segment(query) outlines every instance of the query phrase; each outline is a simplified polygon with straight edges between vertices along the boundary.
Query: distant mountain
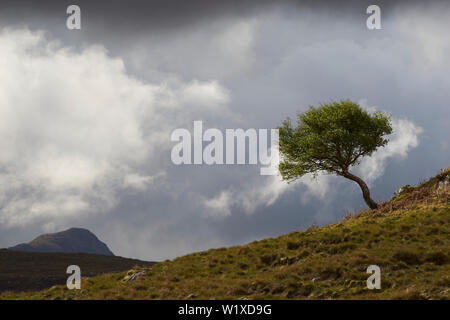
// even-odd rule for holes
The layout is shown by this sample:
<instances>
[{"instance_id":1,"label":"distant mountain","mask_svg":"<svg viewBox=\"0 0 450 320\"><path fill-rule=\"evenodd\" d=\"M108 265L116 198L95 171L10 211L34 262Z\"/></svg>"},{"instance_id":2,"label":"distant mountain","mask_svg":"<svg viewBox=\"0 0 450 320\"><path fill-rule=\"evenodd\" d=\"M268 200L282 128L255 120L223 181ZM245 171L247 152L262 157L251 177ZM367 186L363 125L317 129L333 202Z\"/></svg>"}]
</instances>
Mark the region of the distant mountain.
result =
<instances>
[{"instance_id":1,"label":"distant mountain","mask_svg":"<svg viewBox=\"0 0 450 320\"><path fill-rule=\"evenodd\" d=\"M21 244L8 248L10 250L36 252L50 252L73 253L86 253L108 255L114 255L109 249L106 244L99 240L93 233L86 229L78 228L72 228L61 232L41 235L30 242Z\"/></svg>"}]
</instances>

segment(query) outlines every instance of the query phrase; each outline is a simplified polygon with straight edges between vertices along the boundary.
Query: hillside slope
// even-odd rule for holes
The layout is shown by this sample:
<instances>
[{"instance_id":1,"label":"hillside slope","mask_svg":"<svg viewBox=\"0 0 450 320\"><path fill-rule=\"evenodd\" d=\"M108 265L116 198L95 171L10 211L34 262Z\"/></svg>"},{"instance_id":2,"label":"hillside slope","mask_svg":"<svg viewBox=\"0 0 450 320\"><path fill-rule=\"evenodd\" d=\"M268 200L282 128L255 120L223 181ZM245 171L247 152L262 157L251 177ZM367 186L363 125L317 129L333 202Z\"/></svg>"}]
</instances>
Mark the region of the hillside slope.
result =
<instances>
[{"instance_id":1,"label":"hillside slope","mask_svg":"<svg viewBox=\"0 0 450 320\"><path fill-rule=\"evenodd\" d=\"M449 263L450 241L449 233L450 211L448 182L450 173L449 169L416 187L404 187L404 192L384 203L376 210L367 210L351 216L338 223L322 227L311 227L303 232L295 232L276 238L265 239L240 246L208 250L165 261L143 270L134 281L126 281L137 270L83 279L81 290L70 291L62 286L39 292L21 294L2 294L0 298L7 299L219 299L286 299L339 299L343 298L358 299L448 299L450 295L450 267ZM374 264L381 268L381 290L370 290L366 289L367 267Z\"/></svg>"},{"instance_id":2,"label":"hillside slope","mask_svg":"<svg viewBox=\"0 0 450 320\"><path fill-rule=\"evenodd\" d=\"M107 246L107 245L98 239L93 233L86 229L80 228L70 228L70 229L60 232L40 235L30 242L17 245L7 249L20 251L43 252L53 252L76 253L85 253L109 255L114 255Z\"/></svg>"}]
</instances>

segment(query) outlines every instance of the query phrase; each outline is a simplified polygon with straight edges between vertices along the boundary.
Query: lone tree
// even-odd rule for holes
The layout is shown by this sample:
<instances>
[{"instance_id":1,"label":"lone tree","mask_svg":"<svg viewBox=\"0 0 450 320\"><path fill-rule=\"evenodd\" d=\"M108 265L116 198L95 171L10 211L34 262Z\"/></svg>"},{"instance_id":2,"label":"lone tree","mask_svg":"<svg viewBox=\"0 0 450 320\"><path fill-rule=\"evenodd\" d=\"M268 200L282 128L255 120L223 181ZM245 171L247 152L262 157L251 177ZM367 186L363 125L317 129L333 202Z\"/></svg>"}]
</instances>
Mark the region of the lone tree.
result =
<instances>
[{"instance_id":1,"label":"lone tree","mask_svg":"<svg viewBox=\"0 0 450 320\"><path fill-rule=\"evenodd\" d=\"M314 177L321 171L336 174L354 181L360 186L365 201L371 209L378 208L377 203L371 199L369 189L364 181L357 176L349 172L350 167L359 163L362 157L369 156L379 147L387 145L388 140L384 136L392 133L392 129L389 116L379 112L370 113L362 109L358 104L348 100L342 100L321 105L317 108L310 106L308 111L297 115L297 127L292 127L291 121L288 117L279 128L279 145L281 157L279 168L283 180L292 181L308 173L312 173Z\"/></svg>"}]
</instances>

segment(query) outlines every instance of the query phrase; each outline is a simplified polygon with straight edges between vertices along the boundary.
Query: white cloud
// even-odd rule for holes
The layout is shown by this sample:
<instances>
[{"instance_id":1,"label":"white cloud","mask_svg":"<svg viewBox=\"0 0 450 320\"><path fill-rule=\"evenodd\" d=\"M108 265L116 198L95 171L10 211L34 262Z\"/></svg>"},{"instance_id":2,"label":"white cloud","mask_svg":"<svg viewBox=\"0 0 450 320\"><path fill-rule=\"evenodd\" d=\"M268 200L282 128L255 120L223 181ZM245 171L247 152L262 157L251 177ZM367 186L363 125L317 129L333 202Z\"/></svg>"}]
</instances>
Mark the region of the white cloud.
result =
<instances>
[{"instance_id":1,"label":"white cloud","mask_svg":"<svg viewBox=\"0 0 450 320\"><path fill-rule=\"evenodd\" d=\"M257 181L254 183L248 183L236 188L229 188L220 192L215 196L211 198L201 197L201 201L205 209L205 215L210 217L221 218L231 215L234 206L248 214L252 214L262 207L267 207L273 205L281 196L287 192L298 192L301 200L305 203L314 198L324 199L327 194L329 194L332 176L325 174L319 174L315 179L310 173L293 182L289 183L282 180L279 175L260 177L265 180L263 182ZM303 186L306 188L299 188Z\"/></svg>"},{"instance_id":2,"label":"white cloud","mask_svg":"<svg viewBox=\"0 0 450 320\"><path fill-rule=\"evenodd\" d=\"M220 192L217 196L209 199L207 198L203 198L203 204L206 210L206 215L213 217L220 217L229 216L231 213L231 207L234 203L236 199L233 199L233 192L229 190L225 190Z\"/></svg>"},{"instance_id":3,"label":"white cloud","mask_svg":"<svg viewBox=\"0 0 450 320\"><path fill-rule=\"evenodd\" d=\"M149 185L154 185L157 180L160 187L162 182L163 183L164 183L163 179L165 178L166 174L164 171L161 172L153 176L143 176L135 173L131 173L124 176L123 187L128 188L139 190L141 191L147 189Z\"/></svg>"},{"instance_id":4,"label":"white cloud","mask_svg":"<svg viewBox=\"0 0 450 320\"><path fill-rule=\"evenodd\" d=\"M163 157L162 151L167 149L171 130L192 121L197 114L213 114L219 110L226 110L230 95L217 81L203 82L195 80L187 82L152 84L139 81L128 74L121 59L111 58L102 46L91 46L78 52L46 39L43 33L8 29L0 32L0 129L0 206L0 223L9 226L19 226L40 222L57 227L59 221L94 212L105 212L117 204L119 191L125 187L143 191L157 179L164 179L164 173L160 167L146 172L142 169L155 157Z\"/></svg>"},{"instance_id":5,"label":"white cloud","mask_svg":"<svg viewBox=\"0 0 450 320\"><path fill-rule=\"evenodd\" d=\"M423 132L423 128L406 119L392 118L393 134L389 138L388 144L384 147L379 149L370 157L363 158L360 164L356 169L359 175L369 183L375 180L383 174L386 164L387 159L392 158L405 159L409 151L419 145L419 135ZM380 108L373 106L369 106L366 99L362 99L357 102L370 112L379 111Z\"/></svg>"},{"instance_id":6,"label":"white cloud","mask_svg":"<svg viewBox=\"0 0 450 320\"><path fill-rule=\"evenodd\" d=\"M238 207L248 214L254 213L260 207L266 207L274 204L279 197L291 186L285 182L278 176L269 176L260 178L265 180L263 183L255 183L247 184L239 188L229 189L219 192L219 194L211 198L201 197L203 205L205 209L205 215L212 217L225 217L231 215L233 207Z\"/></svg>"},{"instance_id":7,"label":"white cloud","mask_svg":"<svg viewBox=\"0 0 450 320\"><path fill-rule=\"evenodd\" d=\"M307 188L302 190L301 198L305 203L312 197L323 199L328 192L330 176L325 174L319 174L315 179L312 174L308 174L295 181L289 183L283 181L278 169L279 159L278 148L272 145L270 153L270 162L271 166L277 173L276 175L260 176L259 178L243 184L236 188L223 190L217 195L211 198L200 196L201 201L205 209L205 215L215 217L225 217L231 215L233 206L238 207L248 214L254 213L258 208L271 206L286 192L294 190L296 186L302 185ZM262 184L259 179L263 180Z\"/></svg>"},{"instance_id":8,"label":"white cloud","mask_svg":"<svg viewBox=\"0 0 450 320\"><path fill-rule=\"evenodd\" d=\"M279 157L279 153L277 144L273 144L270 148L270 152L265 151L261 154L269 154L269 161L266 162L271 166L262 166L262 168L274 170L278 174L272 175L256 176L256 179L246 183L237 188L231 189L223 190L217 195L211 198L200 196L201 201L206 210L205 212L206 216L221 217L229 216L232 212L232 207L237 206L244 210L245 213L249 214L253 213L257 209L262 206L269 206L275 203L278 198L287 190L296 183L290 185L282 180L278 171ZM262 184L259 179L263 180Z\"/></svg>"},{"instance_id":9,"label":"white cloud","mask_svg":"<svg viewBox=\"0 0 450 320\"><path fill-rule=\"evenodd\" d=\"M419 135L424 131L421 127L406 119L392 119L393 133L389 138L391 139L386 146L378 150L370 157L362 159L361 163L357 168L357 172L369 183L380 177L383 173L388 159L393 158L403 159L407 157L408 152L419 145Z\"/></svg>"}]
</instances>

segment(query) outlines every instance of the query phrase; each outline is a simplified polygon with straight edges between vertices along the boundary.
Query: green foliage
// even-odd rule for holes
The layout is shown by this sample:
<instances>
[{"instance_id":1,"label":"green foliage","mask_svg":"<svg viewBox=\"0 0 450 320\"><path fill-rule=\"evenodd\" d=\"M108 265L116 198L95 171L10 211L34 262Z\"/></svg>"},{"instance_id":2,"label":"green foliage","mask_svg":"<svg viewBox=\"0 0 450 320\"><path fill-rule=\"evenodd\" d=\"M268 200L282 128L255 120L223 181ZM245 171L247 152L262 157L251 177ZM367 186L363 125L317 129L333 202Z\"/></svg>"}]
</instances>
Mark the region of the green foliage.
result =
<instances>
[{"instance_id":1,"label":"green foliage","mask_svg":"<svg viewBox=\"0 0 450 320\"><path fill-rule=\"evenodd\" d=\"M349 167L358 163L362 157L369 156L378 148L386 145L388 141L384 136L392 133L390 117L380 112L369 113L357 104L349 100L343 100L320 105L317 109L311 105L309 110L297 116L297 127L293 127L290 118L286 119L279 128L280 153L282 157L279 168L283 179L291 181L307 173L316 174L319 170L338 174L348 171Z\"/></svg>"}]
</instances>

